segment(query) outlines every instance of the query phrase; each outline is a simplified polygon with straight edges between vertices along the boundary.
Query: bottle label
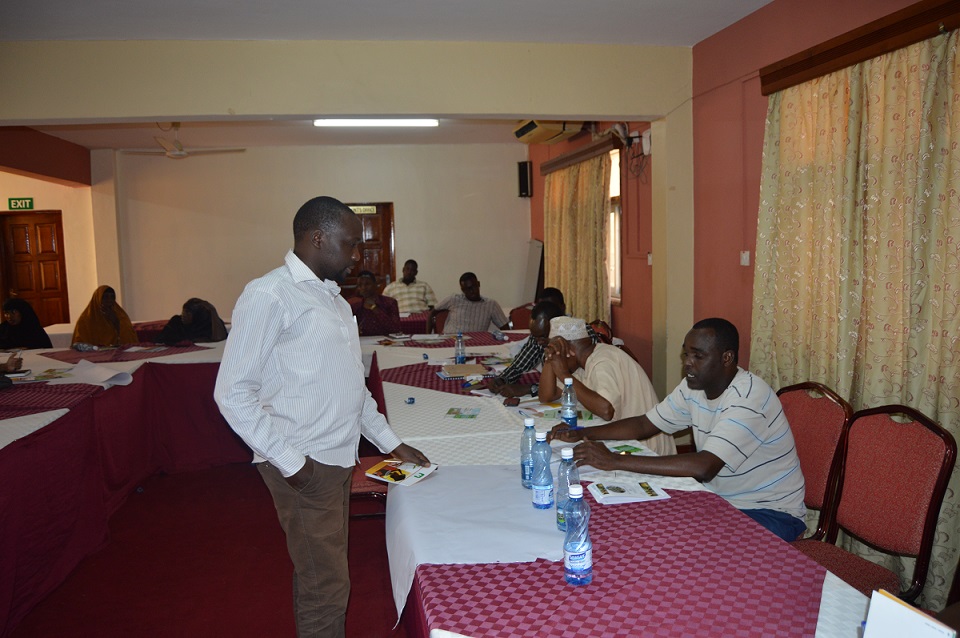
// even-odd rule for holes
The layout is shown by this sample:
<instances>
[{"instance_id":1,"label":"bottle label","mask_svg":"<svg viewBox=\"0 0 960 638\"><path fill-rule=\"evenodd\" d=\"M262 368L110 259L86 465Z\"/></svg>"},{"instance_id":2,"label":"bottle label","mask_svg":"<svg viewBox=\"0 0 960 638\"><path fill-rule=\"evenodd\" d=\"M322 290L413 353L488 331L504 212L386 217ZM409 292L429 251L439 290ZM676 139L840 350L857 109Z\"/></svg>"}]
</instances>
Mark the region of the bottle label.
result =
<instances>
[{"instance_id":1,"label":"bottle label","mask_svg":"<svg viewBox=\"0 0 960 638\"><path fill-rule=\"evenodd\" d=\"M576 411L572 411L572 414L569 414L562 410L561 414L561 418L562 422L572 429L577 428L578 422L578 417Z\"/></svg>"},{"instance_id":2,"label":"bottle label","mask_svg":"<svg viewBox=\"0 0 960 638\"><path fill-rule=\"evenodd\" d=\"M542 486L534 485L533 488L532 500L534 507L545 509L552 507L553 503L553 486Z\"/></svg>"},{"instance_id":3,"label":"bottle label","mask_svg":"<svg viewBox=\"0 0 960 638\"><path fill-rule=\"evenodd\" d=\"M521 462L521 470L522 480L524 483L528 483L532 480L533 470L533 461L534 460L531 459Z\"/></svg>"},{"instance_id":4,"label":"bottle label","mask_svg":"<svg viewBox=\"0 0 960 638\"><path fill-rule=\"evenodd\" d=\"M457 354L455 357L455 364L465 364L466 362L466 358L465 354Z\"/></svg>"},{"instance_id":5,"label":"bottle label","mask_svg":"<svg viewBox=\"0 0 960 638\"><path fill-rule=\"evenodd\" d=\"M564 564L565 570L573 572L584 572L592 569L592 548L589 548L584 551L578 552L571 552L565 549L564 552Z\"/></svg>"}]
</instances>

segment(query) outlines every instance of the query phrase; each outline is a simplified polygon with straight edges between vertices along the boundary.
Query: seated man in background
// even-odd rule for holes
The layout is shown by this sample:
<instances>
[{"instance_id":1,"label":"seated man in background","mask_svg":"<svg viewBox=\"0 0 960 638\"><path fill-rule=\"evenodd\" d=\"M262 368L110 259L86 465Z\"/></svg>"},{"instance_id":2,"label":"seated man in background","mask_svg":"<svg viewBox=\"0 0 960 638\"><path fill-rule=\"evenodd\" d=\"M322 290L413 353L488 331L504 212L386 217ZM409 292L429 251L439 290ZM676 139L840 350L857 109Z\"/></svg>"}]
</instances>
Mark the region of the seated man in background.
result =
<instances>
[{"instance_id":1,"label":"seated man in background","mask_svg":"<svg viewBox=\"0 0 960 638\"><path fill-rule=\"evenodd\" d=\"M544 357L544 349L550 338L550 321L556 317L564 316L564 307L554 302L555 297L550 291L560 292L554 288L546 288L538 298L538 302L531 311L531 317L529 325L530 335L523 343L510 365L497 377L485 380L485 386L492 392L506 397L537 396L539 385L517 383L524 373L538 368L542 365ZM587 332L594 344L598 341L598 336L588 325ZM562 294L558 297L562 300Z\"/></svg>"},{"instance_id":2,"label":"seated man in background","mask_svg":"<svg viewBox=\"0 0 960 638\"><path fill-rule=\"evenodd\" d=\"M350 300L350 305L357 322L360 336L383 335L402 332L397 301L389 296L381 295L378 291L378 286L375 274L367 270L359 272L357 280L356 291L359 296Z\"/></svg>"},{"instance_id":3,"label":"seated man in background","mask_svg":"<svg viewBox=\"0 0 960 638\"><path fill-rule=\"evenodd\" d=\"M559 316L550 321L550 341L546 348L539 388L539 397L542 404L560 400L565 377L572 377L578 401L586 409L607 421L640 416L655 406L658 400L653 386L641 366L628 355L615 346L593 342L587 332L585 322L581 319ZM671 435L660 433L646 439L645 444L660 456L676 455L676 446Z\"/></svg>"},{"instance_id":4,"label":"seated man in background","mask_svg":"<svg viewBox=\"0 0 960 638\"><path fill-rule=\"evenodd\" d=\"M410 313L418 313L433 309L438 301L430 285L425 282L416 279L418 272L418 265L415 260L411 259L405 262L402 271L402 278L387 285L381 294L396 300L399 308L399 312Z\"/></svg>"},{"instance_id":5,"label":"seated man in background","mask_svg":"<svg viewBox=\"0 0 960 638\"><path fill-rule=\"evenodd\" d=\"M227 330L215 307L210 302L197 298L190 298L183 304L181 314L173 316L164 327L157 338L157 342L169 345L173 345L181 342L206 343L224 341L227 337Z\"/></svg>"},{"instance_id":6,"label":"seated man in background","mask_svg":"<svg viewBox=\"0 0 960 638\"><path fill-rule=\"evenodd\" d=\"M736 329L727 319L711 318L696 323L684 339L682 355L684 378L671 395L647 413L593 428L570 430L561 424L553 428L549 437L567 441L584 441L575 447L574 454L578 462L604 470L622 470L668 476L692 477L784 540L792 541L805 531L804 482L791 430L775 392L761 379L738 366L739 335ZM645 439L663 432L672 433L691 427L698 452L660 458L616 455L595 440Z\"/></svg>"},{"instance_id":7,"label":"seated man in background","mask_svg":"<svg viewBox=\"0 0 960 638\"><path fill-rule=\"evenodd\" d=\"M436 321L436 314L443 310L450 310L443 329L443 334L451 334L488 331L491 324L502 330L509 329L509 322L500 305L494 300L480 296L480 283L474 273L466 272L460 278L461 294L454 294L441 301L431 312L428 318L428 332L432 332Z\"/></svg>"}]
</instances>

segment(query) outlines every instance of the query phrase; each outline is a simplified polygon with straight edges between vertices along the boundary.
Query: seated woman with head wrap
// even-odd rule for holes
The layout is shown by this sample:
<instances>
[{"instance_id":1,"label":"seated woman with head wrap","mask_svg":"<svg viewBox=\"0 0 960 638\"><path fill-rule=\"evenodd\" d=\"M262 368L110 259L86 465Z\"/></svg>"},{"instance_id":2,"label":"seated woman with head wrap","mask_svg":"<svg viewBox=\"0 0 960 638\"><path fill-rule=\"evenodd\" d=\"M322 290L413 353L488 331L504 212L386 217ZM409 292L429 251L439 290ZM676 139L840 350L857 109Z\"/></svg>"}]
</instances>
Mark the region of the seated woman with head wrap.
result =
<instances>
[{"instance_id":1,"label":"seated woman with head wrap","mask_svg":"<svg viewBox=\"0 0 960 638\"><path fill-rule=\"evenodd\" d=\"M219 316L216 309L210 302L197 298L190 298L183 305L181 314L172 317L157 338L157 342L169 345L173 345L182 342L216 342L225 340L227 336L226 326Z\"/></svg>"},{"instance_id":2,"label":"seated woman with head wrap","mask_svg":"<svg viewBox=\"0 0 960 638\"><path fill-rule=\"evenodd\" d=\"M117 346L140 343L128 314L117 304L115 291L111 287L103 285L97 288L90 302L77 321L72 340L72 344L83 343L104 347Z\"/></svg>"},{"instance_id":3,"label":"seated woman with head wrap","mask_svg":"<svg viewBox=\"0 0 960 638\"><path fill-rule=\"evenodd\" d=\"M2 305L4 323L0 324L0 348L23 348L27 349L44 348L52 348L52 343L31 305L25 300L18 298L11 298Z\"/></svg>"}]
</instances>

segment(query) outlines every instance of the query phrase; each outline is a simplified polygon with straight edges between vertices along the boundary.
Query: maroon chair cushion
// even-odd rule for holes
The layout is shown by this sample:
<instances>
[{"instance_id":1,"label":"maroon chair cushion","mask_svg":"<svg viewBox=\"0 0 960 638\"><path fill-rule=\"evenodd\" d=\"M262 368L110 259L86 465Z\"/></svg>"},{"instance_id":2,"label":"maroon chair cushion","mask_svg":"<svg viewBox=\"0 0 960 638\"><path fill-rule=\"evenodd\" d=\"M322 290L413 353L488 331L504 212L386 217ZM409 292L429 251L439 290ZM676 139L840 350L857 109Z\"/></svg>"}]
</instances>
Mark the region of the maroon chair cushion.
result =
<instances>
[{"instance_id":1,"label":"maroon chair cushion","mask_svg":"<svg viewBox=\"0 0 960 638\"><path fill-rule=\"evenodd\" d=\"M885 568L829 543L811 540L792 541L792 546L798 549L860 592L869 597L872 591L882 588L895 595L899 594L901 590L900 581L896 574Z\"/></svg>"}]
</instances>

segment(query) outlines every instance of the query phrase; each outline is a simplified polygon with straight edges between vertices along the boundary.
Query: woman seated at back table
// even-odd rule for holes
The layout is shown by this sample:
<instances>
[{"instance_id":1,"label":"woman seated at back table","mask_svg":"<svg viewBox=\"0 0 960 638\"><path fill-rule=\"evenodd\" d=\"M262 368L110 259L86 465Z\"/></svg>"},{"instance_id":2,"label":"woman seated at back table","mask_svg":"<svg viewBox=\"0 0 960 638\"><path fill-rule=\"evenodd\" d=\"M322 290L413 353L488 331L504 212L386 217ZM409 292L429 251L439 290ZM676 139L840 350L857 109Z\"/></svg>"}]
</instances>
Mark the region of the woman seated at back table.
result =
<instances>
[{"instance_id":1,"label":"woman seated at back table","mask_svg":"<svg viewBox=\"0 0 960 638\"><path fill-rule=\"evenodd\" d=\"M164 327L157 339L158 343L173 345L183 342L218 342L227 339L227 333L225 325L219 316L216 309L210 302L197 298L190 298L183 304L181 314L173 316Z\"/></svg>"},{"instance_id":2,"label":"woman seated at back table","mask_svg":"<svg viewBox=\"0 0 960 638\"><path fill-rule=\"evenodd\" d=\"M0 348L23 348L27 349L44 348L52 348L52 343L31 305L25 300L18 298L12 298L3 303L2 309L4 322L0 326Z\"/></svg>"},{"instance_id":3,"label":"woman seated at back table","mask_svg":"<svg viewBox=\"0 0 960 638\"><path fill-rule=\"evenodd\" d=\"M357 321L359 332L361 336L378 335L385 335L401 332L401 328L398 304L395 299L381 295L378 290L376 276L371 271L363 271L358 274L356 291L359 296L350 300L350 304Z\"/></svg>"},{"instance_id":4,"label":"woman seated at back table","mask_svg":"<svg viewBox=\"0 0 960 638\"><path fill-rule=\"evenodd\" d=\"M140 343L128 314L116 302L116 293L111 287L103 285L97 288L93 295L91 300L77 321L72 340L73 344L82 343L105 347L117 346Z\"/></svg>"}]
</instances>

